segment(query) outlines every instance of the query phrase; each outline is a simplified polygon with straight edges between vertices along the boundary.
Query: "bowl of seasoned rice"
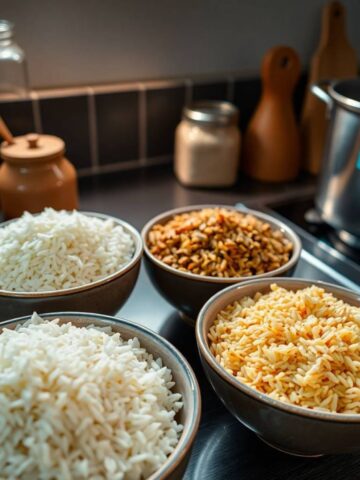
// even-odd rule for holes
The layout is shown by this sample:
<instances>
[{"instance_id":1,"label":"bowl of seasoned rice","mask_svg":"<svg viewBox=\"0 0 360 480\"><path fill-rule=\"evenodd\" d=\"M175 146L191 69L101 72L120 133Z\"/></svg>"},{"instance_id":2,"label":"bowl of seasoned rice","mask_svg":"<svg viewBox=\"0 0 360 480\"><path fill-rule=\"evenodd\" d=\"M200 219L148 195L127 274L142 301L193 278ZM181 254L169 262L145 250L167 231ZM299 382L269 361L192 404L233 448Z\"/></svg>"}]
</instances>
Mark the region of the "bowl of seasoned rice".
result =
<instances>
[{"instance_id":1,"label":"bowl of seasoned rice","mask_svg":"<svg viewBox=\"0 0 360 480\"><path fill-rule=\"evenodd\" d=\"M251 279L239 285L232 286L213 296L200 311L196 326L196 337L201 360L206 374L215 391L228 409L238 420L257 434L264 442L286 453L304 456L360 452L360 295L337 285L294 278Z\"/></svg>"},{"instance_id":2,"label":"bowl of seasoned rice","mask_svg":"<svg viewBox=\"0 0 360 480\"><path fill-rule=\"evenodd\" d=\"M301 241L294 231L285 224L273 217L258 211L247 209L240 210L232 206L216 205L197 205L178 208L165 212L153 218L144 226L142 233L145 265L154 285L162 296L178 310L184 319L193 324L203 304L214 294L230 285L245 281L251 278L265 278L275 276L291 276L300 258L301 248Z\"/></svg>"},{"instance_id":3,"label":"bowl of seasoned rice","mask_svg":"<svg viewBox=\"0 0 360 480\"><path fill-rule=\"evenodd\" d=\"M0 321L36 311L40 313L54 311L77 310L108 314L115 314L128 298L136 282L139 272L143 249L141 237L134 227L120 219L99 213L72 211L58 211L48 208L39 214L26 213L21 217L0 224Z\"/></svg>"},{"instance_id":4,"label":"bowl of seasoned rice","mask_svg":"<svg viewBox=\"0 0 360 480\"><path fill-rule=\"evenodd\" d=\"M199 425L201 410L201 398L196 378L188 362L169 342L150 330L126 320L98 314L67 312L28 316L6 321L0 327L0 365L2 372L0 387L1 430L2 436L0 463L1 478L26 479L46 478L63 479L84 479L93 478L135 480L146 480L182 479Z\"/></svg>"}]
</instances>

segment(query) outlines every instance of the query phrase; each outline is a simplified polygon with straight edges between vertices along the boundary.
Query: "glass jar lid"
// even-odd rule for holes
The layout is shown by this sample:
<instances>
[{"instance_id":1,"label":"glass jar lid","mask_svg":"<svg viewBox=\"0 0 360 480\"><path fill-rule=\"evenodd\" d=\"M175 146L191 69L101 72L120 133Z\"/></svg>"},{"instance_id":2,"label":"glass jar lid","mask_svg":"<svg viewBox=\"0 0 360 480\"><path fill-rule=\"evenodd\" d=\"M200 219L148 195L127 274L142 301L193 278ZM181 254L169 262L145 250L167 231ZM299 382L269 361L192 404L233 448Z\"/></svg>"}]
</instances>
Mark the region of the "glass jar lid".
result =
<instances>
[{"instance_id":1,"label":"glass jar lid","mask_svg":"<svg viewBox=\"0 0 360 480\"><path fill-rule=\"evenodd\" d=\"M215 101L203 101L197 102L183 108L183 118L196 123L218 125L227 126L225 125L237 124L239 111L236 106L229 102Z\"/></svg>"},{"instance_id":2,"label":"glass jar lid","mask_svg":"<svg viewBox=\"0 0 360 480\"><path fill-rule=\"evenodd\" d=\"M11 38L13 34L14 25L9 21L4 19L0 19L0 40L5 40Z\"/></svg>"}]
</instances>

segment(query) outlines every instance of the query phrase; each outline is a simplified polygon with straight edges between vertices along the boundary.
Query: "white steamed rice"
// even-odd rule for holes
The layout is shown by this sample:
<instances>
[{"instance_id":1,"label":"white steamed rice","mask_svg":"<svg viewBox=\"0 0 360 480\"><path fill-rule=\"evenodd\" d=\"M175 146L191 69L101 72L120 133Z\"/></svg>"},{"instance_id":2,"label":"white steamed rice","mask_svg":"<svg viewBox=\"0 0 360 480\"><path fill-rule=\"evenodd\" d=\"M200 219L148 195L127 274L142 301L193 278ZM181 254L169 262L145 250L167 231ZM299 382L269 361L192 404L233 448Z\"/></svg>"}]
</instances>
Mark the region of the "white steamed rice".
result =
<instances>
[{"instance_id":1,"label":"white steamed rice","mask_svg":"<svg viewBox=\"0 0 360 480\"><path fill-rule=\"evenodd\" d=\"M19 219L0 229L0 289L11 291L36 292L60 290L83 285L94 282L114 273L129 262L133 256L135 248L133 239L122 227L111 220L104 220L94 217L90 217L76 211L70 212L58 211L48 208L36 216L26 213Z\"/></svg>"},{"instance_id":2,"label":"white steamed rice","mask_svg":"<svg viewBox=\"0 0 360 480\"><path fill-rule=\"evenodd\" d=\"M56 319L48 323L34 313L32 320L14 330L5 329L0 336L0 477L10 480L71 480L84 479L95 480L106 479L110 480L147 478L163 464L178 442L182 426L176 422L175 415L182 407L181 395L171 391L174 384L170 370L143 349L136 338L124 341L117 332L112 334L110 328L100 329L95 327L79 328L69 323L60 325Z\"/></svg>"}]
</instances>

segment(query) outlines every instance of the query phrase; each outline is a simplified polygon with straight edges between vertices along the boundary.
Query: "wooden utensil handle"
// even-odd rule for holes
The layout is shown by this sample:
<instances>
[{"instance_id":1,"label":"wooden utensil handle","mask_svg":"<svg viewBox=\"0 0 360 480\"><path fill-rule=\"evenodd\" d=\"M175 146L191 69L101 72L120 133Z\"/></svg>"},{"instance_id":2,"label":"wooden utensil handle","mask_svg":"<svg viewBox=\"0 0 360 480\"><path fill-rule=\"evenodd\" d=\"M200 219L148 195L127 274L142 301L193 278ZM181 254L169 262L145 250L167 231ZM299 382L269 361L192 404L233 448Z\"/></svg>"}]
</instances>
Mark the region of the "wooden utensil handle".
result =
<instances>
[{"instance_id":1,"label":"wooden utensil handle","mask_svg":"<svg viewBox=\"0 0 360 480\"><path fill-rule=\"evenodd\" d=\"M345 8L341 3L337 1L333 1L326 5L323 10L322 25L322 33L320 41L320 45L323 47L330 44L335 43L347 41L345 22L346 13Z\"/></svg>"},{"instance_id":2,"label":"wooden utensil handle","mask_svg":"<svg viewBox=\"0 0 360 480\"><path fill-rule=\"evenodd\" d=\"M298 55L292 48L284 46L277 46L268 51L264 58L262 66L262 77L264 93L271 93L280 94L289 98L292 94L300 73L300 61Z\"/></svg>"},{"instance_id":3,"label":"wooden utensil handle","mask_svg":"<svg viewBox=\"0 0 360 480\"><path fill-rule=\"evenodd\" d=\"M14 142L14 138L11 133L6 124L1 116L0 117L0 137L1 137L10 144L13 144Z\"/></svg>"}]
</instances>

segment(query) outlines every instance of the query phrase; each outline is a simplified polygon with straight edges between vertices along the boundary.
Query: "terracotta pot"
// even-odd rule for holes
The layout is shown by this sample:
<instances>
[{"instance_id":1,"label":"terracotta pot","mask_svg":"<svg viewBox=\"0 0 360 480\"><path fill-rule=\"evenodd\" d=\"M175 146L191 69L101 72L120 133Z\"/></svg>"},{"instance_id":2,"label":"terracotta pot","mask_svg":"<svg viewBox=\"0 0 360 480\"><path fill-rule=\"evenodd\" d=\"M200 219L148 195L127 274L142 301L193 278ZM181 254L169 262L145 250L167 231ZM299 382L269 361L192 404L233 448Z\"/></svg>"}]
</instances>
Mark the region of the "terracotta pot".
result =
<instances>
[{"instance_id":1,"label":"terracotta pot","mask_svg":"<svg viewBox=\"0 0 360 480\"><path fill-rule=\"evenodd\" d=\"M42 211L46 206L59 210L63 209L68 210L76 209L78 205L77 176L74 166L64 157L65 145L61 139L56 136L31 134L14 138L14 143L3 142L0 148L0 155L4 162L0 168L0 197L5 219L19 217L24 211L35 213Z\"/></svg>"}]
</instances>

